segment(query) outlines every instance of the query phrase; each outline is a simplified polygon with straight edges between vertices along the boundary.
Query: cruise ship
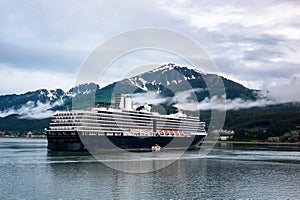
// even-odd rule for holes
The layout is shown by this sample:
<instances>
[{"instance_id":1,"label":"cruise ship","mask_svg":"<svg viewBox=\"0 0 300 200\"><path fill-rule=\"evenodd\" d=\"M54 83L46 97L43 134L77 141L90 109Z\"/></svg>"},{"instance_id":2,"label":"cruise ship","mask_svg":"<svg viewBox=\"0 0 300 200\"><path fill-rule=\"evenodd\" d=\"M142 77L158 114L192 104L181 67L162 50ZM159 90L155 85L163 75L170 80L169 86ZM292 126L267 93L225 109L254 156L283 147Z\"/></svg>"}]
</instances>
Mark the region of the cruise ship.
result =
<instances>
[{"instance_id":1,"label":"cruise ship","mask_svg":"<svg viewBox=\"0 0 300 200\"><path fill-rule=\"evenodd\" d=\"M206 135L205 126L205 122L200 122L199 118L187 116L182 113L178 113L170 115L161 115L151 111L151 106L145 105L141 110L132 109L130 97L123 95L115 95L113 104L99 104L90 110L76 110L60 111L55 114L48 128L46 129L48 144L47 149L54 151L84 151L88 150L97 151L116 151L120 150L133 151L143 151L175 149L194 149L199 147Z\"/></svg>"}]
</instances>

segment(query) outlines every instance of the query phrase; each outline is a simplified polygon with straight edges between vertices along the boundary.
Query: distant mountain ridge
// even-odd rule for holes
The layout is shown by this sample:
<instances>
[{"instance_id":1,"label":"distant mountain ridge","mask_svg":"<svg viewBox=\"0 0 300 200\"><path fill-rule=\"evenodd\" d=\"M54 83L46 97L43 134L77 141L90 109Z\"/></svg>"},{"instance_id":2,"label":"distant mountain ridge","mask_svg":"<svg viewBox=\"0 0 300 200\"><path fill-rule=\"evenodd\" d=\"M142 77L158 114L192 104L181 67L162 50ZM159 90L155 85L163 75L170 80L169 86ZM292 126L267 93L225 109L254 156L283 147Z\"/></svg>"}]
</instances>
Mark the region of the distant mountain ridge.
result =
<instances>
[{"instance_id":1,"label":"distant mountain ridge","mask_svg":"<svg viewBox=\"0 0 300 200\"><path fill-rule=\"evenodd\" d=\"M18 114L17 110L25 106L29 103L34 105L41 104L49 104L49 108L52 110L60 110L72 108L72 98L76 97L77 98L82 99L82 103L88 95L95 94L96 101L110 102L112 95L117 93L126 94L145 93L150 91L158 93L163 97L168 97L173 96L175 92L181 91L186 89L186 83L189 83L191 89L202 89L195 92L199 101L203 100L205 97L209 97L209 92L203 77L213 79L219 76L212 74L207 74L193 68L186 66L180 66L170 63L161 66L155 69L136 76L118 81L101 88L96 83L87 83L72 88L66 92L61 89L49 90L45 89L41 89L17 95L16 94L0 96L0 117L5 117L10 114ZM225 87L226 95L228 99L240 98L245 99L255 99L256 95L254 91L224 77L220 77L223 81ZM55 105L52 108L51 105Z\"/></svg>"},{"instance_id":2,"label":"distant mountain ridge","mask_svg":"<svg viewBox=\"0 0 300 200\"><path fill-rule=\"evenodd\" d=\"M50 118L56 110L64 110L72 108L72 99L75 98L81 102L83 108L85 105L85 101L95 94L95 101L110 102L112 98L113 94L119 93L124 94L132 94L154 92L158 94L162 97L172 97L176 92L185 90L187 82L191 89L196 89L195 93L199 102L210 95L203 77L213 80L217 77L222 79L224 83L227 99L241 98L246 100L256 98L256 92L226 78L213 74L207 74L188 66L181 66L170 63L161 66L155 69L130 78L118 81L101 88L96 83L87 83L72 88L68 91L64 91L60 89L51 90L41 89L22 94L0 95L0 131L13 130L15 124L22 120L35 120L37 124L39 119L48 122ZM34 125L34 129L40 128L43 129L46 123L45 122ZM26 123L18 123L23 125L24 130L30 129L30 122L26 128Z\"/></svg>"},{"instance_id":3,"label":"distant mountain ridge","mask_svg":"<svg viewBox=\"0 0 300 200\"><path fill-rule=\"evenodd\" d=\"M42 134L44 130L49 124L51 116L58 110L66 110L72 108L72 100L76 99L84 107L86 102L92 97L95 101L110 102L113 95L117 93L138 95L142 96L150 93L155 94L162 98L168 99L172 99L176 93L186 90L188 85L196 95L198 102L202 102L206 103L209 95L205 80L215 81L217 79L223 81L226 94L227 102L236 103L243 103L256 105L260 101L265 102L268 100L257 97L257 92L245 87L240 84L220 76L213 74L207 74L193 68L186 66L180 66L170 63L130 78L118 81L101 88L96 83L89 83L80 85L72 88L68 91L64 91L60 89L50 90L42 89L21 94L4 95L0 96L0 130L10 134L16 133L23 134L31 130L35 134ZM300 120L299 116L300 108L300 104L293 103L276 105L268 104L264 104L258 107L241 107L241 110L228 110L226 114L226 119L224 128L234 130L236 139L258 139L265 140L269 137L282 136L285 132L295 130L296 127L300 127ZM158 103L161 105L153 106L158 112L162 107L168 113L176 111L174 104ZM209 124L210 118L210 109L201 111L201 120ZM147 98L145 100L152 100Z\"/></svg>"}]
</instances>

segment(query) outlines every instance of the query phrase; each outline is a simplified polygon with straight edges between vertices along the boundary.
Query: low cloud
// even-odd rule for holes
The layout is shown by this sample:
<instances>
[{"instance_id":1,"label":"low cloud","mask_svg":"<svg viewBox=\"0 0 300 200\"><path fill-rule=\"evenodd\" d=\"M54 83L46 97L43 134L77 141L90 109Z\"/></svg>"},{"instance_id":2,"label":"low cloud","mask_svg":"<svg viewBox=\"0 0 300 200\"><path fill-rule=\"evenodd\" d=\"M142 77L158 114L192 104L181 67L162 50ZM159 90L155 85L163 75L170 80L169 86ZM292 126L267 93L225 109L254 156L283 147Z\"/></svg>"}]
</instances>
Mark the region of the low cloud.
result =
<instances>
[{"instance_id":1,"label":"low cloud","mask_svg":"<svg viewBox=\"0 0 300 200\"><path fill-rule=\"evenodd\" d=\"M214 96L210 98L206 97L205 99L200 102L198 102L196 97L196 93L204 91L204 90L200 88L192 89L184 91L177 92L173 98L165 98L154 92L150 92L139 94L134 94L132 97L134 104L143 105L147 103L156 105L161 103L174 104L174 106L180 109L193 111L200 110L212 110L210 109L219 110L234 110L245 109L255 107L262 107L270 105L278 104L279 102L275 100L271 99L267 97L263 94L260 95L257 100L244 100L240 98L230 99L225 99L225 95L221 97Z\"/></svg>"},{"instance_id":2,"label":"low cloud","mask_svg":"<svg viewBox=\"0 0 300 200\"><path fill-rule=\"evenodd\" d=\"M54 113L53 109L52 111L51 109L57 106L59 106L63 104L63 101L57 101L53 103L48 102L44 103L37 101L36 103L32 101L28 101L28 102L17 109L13 108L8 109L1 112L0 113L0 117L5 117L10 115L15 114L19 115L19 118L22 119L43 119L52 117Z\"/></svg>"},{"instance_id":3,"label":"low cloud","mask_svg":"<svg viewBox=\"0 0 300 200\"><path fill-rule=\"evenodd\" d=\"M290 77L292 78L287 82L286 83L278 81L277 83L273 84L270 86L266 86L267 89L261 93L265 95L272 99L274 99L279 103L299 102L300 102L300 74Z\"/></svg>"},{"instance_id":4,"label":"low cloud","mask_svg":"<svg viewBox=\"0 0 300 200\"><path fill-rule=\"evenodd\" d=\"M275 101L264 98L265 99L251 100L247 100L247 101L240 98L232 99L219 98L215 96L211 98L206 97L203 101L199 102L182 101L175 104L175 108L176 107L180 109L193 111L198 110L220 110L224 111L229 110L234 110L245 109L255 107L262 107L276 104L276 102Z\"/></svg>"},{"instance_id":5,"label":"low cloud","mask_svg":"<svg viewBox=\"0 0 300 200\"><path fill-rule=\"evenodd\" d=\"M142 105L146 103L153 104L158 104L163 103L174 104L174 106L180 109L193 111L200 110L232 110L246 109L256 107L262 107L279 104L285 103L300 102L300 93L298 92L300 87L300 77L295 76L290 83L286 84L277 85L273 87L268 91L262 91L257 94L257 100L245 100L240 98L230 99L226 99L225 95L220 98L216 96L211 97L207 97L199 103L196 97L196 93L205 91L203 89L199 88L178 92L177 92L173 98L163 98L158 94L154 92L150 92L141 94L135 94L133 98L133 102Z\"/></svg>"},{"instance_id":6,"label":"low cloud","mask_svg":"<svg viewBox=\"0 0 300 200\"><path fill-rule=\"evenodd\" d=\"M174 97L173 96L172 101L171 103L182 102L188 103L197 101L197 98L196 93L205 91L205 89L199 88L195 88L191 89L182 91L176 93Z\"/></svg>"},{"instance_id":7,"label":"low cloud","mask_svg":"<svg viewBox=\"0 0 300 200\"><path fill-rule=\"evenodd\" d=\"M169 102L171 98L163 97L159 94L151 91L151 92L144 93L140 93L131 95L131 97L133 104L138 105L151 104L155 105Z\"/></svg>"}]
</instances>

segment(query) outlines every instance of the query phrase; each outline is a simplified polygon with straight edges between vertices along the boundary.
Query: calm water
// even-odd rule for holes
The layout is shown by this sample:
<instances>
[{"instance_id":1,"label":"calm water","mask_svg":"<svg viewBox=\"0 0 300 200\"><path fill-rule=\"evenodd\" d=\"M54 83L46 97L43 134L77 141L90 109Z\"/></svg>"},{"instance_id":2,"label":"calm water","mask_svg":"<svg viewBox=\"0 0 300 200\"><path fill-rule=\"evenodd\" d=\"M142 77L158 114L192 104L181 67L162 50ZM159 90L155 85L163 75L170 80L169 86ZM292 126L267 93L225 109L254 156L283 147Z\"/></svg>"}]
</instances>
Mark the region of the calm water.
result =
<instances>
[{"instance_id":1,"label":"calm water","mask_svg":"<svg viewBox=\"0 0 300 200\"><path fill-rule=\"evenodd\" d=\"M182 158L166 168L157 171L144 174L131 174L114 170L98 162L86 153L48 153L46 149L47 140L21 139L8 139L0 138L0 199L300 199L300 146L293 147L268 145L217 145L210 154L204 159L197 158L197 152L190 152Z\"/></svg>"}]
</instances>

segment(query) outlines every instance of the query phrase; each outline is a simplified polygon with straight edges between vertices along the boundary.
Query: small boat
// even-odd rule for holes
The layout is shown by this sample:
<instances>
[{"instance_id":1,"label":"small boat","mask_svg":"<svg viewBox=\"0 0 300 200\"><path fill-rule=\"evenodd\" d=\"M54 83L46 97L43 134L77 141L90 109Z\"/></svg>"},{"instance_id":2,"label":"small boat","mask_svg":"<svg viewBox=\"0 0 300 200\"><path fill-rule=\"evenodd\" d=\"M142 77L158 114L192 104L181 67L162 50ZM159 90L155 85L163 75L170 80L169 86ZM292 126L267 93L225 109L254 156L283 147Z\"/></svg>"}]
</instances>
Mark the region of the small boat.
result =
<instances>
[{"instance_id":1,"label":"small boat","mask_svg":"<svg viewBox=\"0 0 300 200\"><path fill-rule=\"evenodd\" d=\"M161 149L161 147L157 144L153 146L152 146L151 150L154 152L160 151Z\"/></svg>"}]
</instances>

